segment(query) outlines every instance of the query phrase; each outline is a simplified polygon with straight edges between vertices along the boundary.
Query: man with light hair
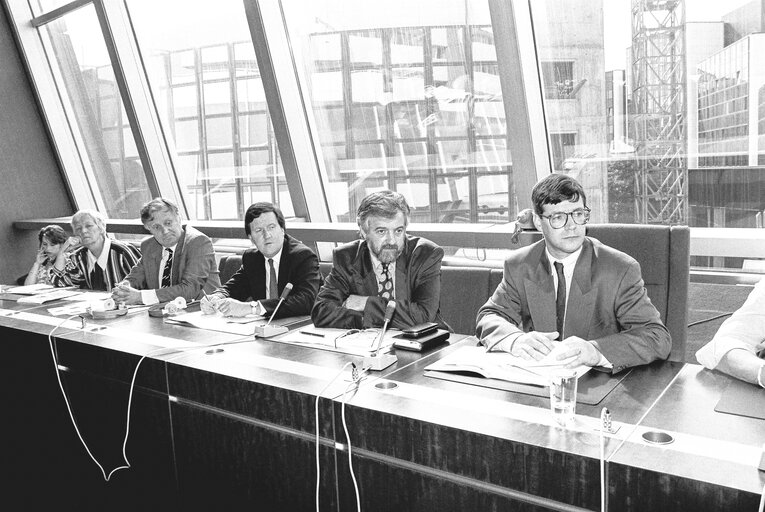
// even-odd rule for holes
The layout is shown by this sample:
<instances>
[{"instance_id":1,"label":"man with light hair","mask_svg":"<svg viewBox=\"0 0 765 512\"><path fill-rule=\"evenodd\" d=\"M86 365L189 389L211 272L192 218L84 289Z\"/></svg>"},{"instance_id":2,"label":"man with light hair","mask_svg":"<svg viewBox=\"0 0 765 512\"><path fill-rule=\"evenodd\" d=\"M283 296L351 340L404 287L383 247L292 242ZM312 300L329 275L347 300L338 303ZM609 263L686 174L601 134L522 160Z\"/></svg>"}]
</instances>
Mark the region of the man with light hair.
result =
<instances>
[{"instance_id":1,"label":"man with light hair","mask_svg":"<svg viewBox=\"0 0 765 512\"><path fill-rule=\"evenodd\" d=\"M148 305L170 301L178 297L191 301L200 298L207 292L212 293L220 284L213 245L208 237L191 226L182 226L178 207L170 201L160 197L150 201L143 206L140 213L143 225L152 235L141 242L141 259L132 269L125 279L113 290L112 295L115 301L131 304L144 304Z\"/></svg>"},{"instance_id":2,"label":"man with light hair","mask_svg":"<svg viewBox=\"0 0 765 512\"><path fill-rule=\"evenodd\" d=\"M440 316L441 264L444 250L425 238L410 236L406 233L410 209L403 195L389 190L371 193L362 200L357 212L357 221L362 239L335 248L333 255L333 267L319 293L311 314L315 325L321 327L346 328L382 327L387 303L392 300L397 304L389 327L402 329L426 322L435 322L445 329L450 329Z\"/></svg>"},{"instance_id":3,"label":"man with light hair","mask_svg":"<svg viewBox=\"0 0 765 512\"><path fill-rule=\"evenodd\" d=\"M81 247L72 254L71 260L73 265L62 270L54 268L52 272L52 283L56 286L77 286L86 289L109 291L129 273L131 269L138 261L140 254L136 248L128 243L112 239L107 236L105 219L100 212L93 210L80 210L73 215L71 222L74 235L79 238Z\"/></svg>"}]
</instances>

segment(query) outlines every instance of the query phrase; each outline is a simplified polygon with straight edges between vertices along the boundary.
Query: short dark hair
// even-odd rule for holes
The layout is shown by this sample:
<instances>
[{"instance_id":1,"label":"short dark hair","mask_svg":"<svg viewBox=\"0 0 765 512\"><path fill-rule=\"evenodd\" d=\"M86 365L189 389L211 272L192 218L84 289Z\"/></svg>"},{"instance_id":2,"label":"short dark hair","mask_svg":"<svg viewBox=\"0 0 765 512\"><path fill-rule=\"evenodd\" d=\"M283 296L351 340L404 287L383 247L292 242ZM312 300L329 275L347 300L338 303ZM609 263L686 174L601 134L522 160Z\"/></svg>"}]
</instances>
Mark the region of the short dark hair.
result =
<instances>
[{"instance_id":1,"label":"short dark hair","mask_svg":"<svg viewBox=\"0 0 765 512\"><path fill-rule=\"evenodd\" d=\"M48 225L40 229L38 236L39 244L42 245L43 238L46 238L50 243L55 244L62 244L67 240L68 236L64 229L57 225Z\"/></svg>"},{"instance_id":2,"label":"short dark hair","mask_svg":"<svg viewBox=\"0 0 765 512\"><path fill-rule=\"evenodd\" d=\"M389 190L383 190L368 195L363 199L357 210L357 222L360 227L364 229L364 224L368 217L373 216L382 217L388 219L394 218L399 212L403 213L407 222L410 212L410 208L404 196L400 193Z\"/></svg>"},{"instance_id":3,"label":"short dark hair","mask_svg":"<svg viewBox=\"0 0 765 512\"><path fill-rule=\"evenodd\" d=\"M583 188L580 183L573 178L567 175L554 173L547 176L538 182L532 189L532 201L535 213L539 215L543 215L543 208L545 204L557 204L563 201L569 201L576 202L581 198L585 207L587 204L586 195Z\"/></svg>"},{"instance_id":4,"label":"short dark hair","mask_svg":"<svg viewBox=\"0 0 765 512\"><path fill-rule=\"evenodd\" d=\"M279 207L269 202L257 202L249 206L245 214L244 222L246 235L249 237L251 233L251 229L250 225L252 221L264 214L270 212L274 213L280 226L284 230L286 230L285 219Z\"/></svg>"},{"instance_id":5,"label":"short dark hair","mask_svg":"<svg viewBox=\"0 0 765 512\"><path fill-rule=\"evenodd\" d=\"M179 217L179 209L174 203L161 197L157 197L143 205L140 211L140 216L141 220L144 225L151 221L156 213L159 211L169 211Z\"/></svg>"}]
</instances>

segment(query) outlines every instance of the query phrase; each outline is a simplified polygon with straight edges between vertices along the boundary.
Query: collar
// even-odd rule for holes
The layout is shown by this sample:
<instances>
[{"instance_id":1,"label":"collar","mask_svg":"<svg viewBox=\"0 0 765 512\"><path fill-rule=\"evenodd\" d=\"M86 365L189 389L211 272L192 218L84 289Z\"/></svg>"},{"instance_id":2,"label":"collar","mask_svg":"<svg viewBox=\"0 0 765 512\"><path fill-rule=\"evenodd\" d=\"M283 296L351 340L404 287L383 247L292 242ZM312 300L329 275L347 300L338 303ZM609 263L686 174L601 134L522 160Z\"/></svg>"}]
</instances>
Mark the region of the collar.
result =
<instances>
[{"instance_id":1,"label":"collar","mask_svg":"<svg viewBox=\"0 0 765 512\"><path fill-rule=\"evenodd\" d=\"M562 259L554 259L545 245L545 253L550 263L550 267L551 273L555 273L554 272L553 262L557 261L563 264L564 269L573 268L582 252L583 246L575 252Z\"/></svg>"},{"instance_id":2,"label":"collar","mask_svg":"<svg viewBox=\"0 0 765 512\"><path fill-rule=\"evenodd\" d=\"M273 258L274 264L277 268L278 267L280 263L281 256L283 252L283 245L282 247L278 253L271 257L272 260ZM263 255L265 262L266 265L268 265L268 260L269 258L264 255Z\"/></svg>"},{"instance_id":3,"label":"collar","mask_svg":"<svg viewBox=\"0 0 765 512\"><path fill-rule=\"evenodd\" d=\"M381 261L373 254L371 250L369 250L369 254L372 265L375 270L380 273L382 272L382 267L383 265ZM395 261L388 265L388 270L392 275L395 270Z\"/></svg>"},{"instance_id":4,"label":"collar","mask_svg":"<svg viewBox=\"0 0 765 512\"><path fill-rule=\"evenodd\" d=\"M174 256L175 254L178 243L177 243L172 246L173 247L167 248L163 246L162 245L162 250L163 256L163 258L166 253L165 254L165 249L170 249L172 252Z\"/></svg>"},{"instance_id":5,"label":"collar","mask_svg":"<svg viewBox=\"0 0 765 512\"><path fill-rule=\"evenodd\" d=\"M89 269L92 269L96 263L103 269L107 268L111 244L109 236L105 237L103 248L101 254L97 258L88 250L86 250L88 255L88 261Z\"/></svg>"}]
</instances>

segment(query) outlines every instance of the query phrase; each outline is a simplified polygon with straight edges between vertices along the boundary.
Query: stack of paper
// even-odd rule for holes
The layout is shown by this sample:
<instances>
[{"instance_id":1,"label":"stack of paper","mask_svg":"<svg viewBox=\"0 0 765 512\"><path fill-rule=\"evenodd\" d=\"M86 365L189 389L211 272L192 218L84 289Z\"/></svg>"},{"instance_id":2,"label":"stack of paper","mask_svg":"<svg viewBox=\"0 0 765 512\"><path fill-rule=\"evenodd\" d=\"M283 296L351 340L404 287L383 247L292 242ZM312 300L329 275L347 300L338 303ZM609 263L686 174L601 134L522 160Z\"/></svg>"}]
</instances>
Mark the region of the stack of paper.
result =
<instances>
[{"instance_id":1,"label":"stack of paper","mask_svg":"<svg viewBox=\"0 0 765 512\"><path fill-rule=\"evenodd\" d=\"M82 295L83 292L77 290L65 289L54 289L52 291L24 297L18 299L17 303L42 304L64 298L78 295Z\"/></svg>"}]
</instances>

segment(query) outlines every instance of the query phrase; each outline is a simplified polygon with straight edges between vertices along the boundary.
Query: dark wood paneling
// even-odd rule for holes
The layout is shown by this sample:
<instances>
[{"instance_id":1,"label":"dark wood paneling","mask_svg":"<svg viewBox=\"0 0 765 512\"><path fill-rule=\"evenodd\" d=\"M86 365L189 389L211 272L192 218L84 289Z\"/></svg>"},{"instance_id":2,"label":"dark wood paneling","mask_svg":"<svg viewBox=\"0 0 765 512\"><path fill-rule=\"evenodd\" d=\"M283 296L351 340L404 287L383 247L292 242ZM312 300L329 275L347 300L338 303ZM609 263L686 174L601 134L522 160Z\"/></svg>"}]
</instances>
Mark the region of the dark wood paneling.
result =
<instances>
[{"instance_id":1,"label":"dark wood paneling","mask_svg":"<svg viewBox=\"0 0 765 512\"><path fill-rule=\"evenodd\" d=\"M307 437L296 437L184 404L174 404L172 408L173 424L180 489L183 510L216 510L289 511L314 510L316 478L315 461L315 442ZM320 502L322 510L336 510L334 450L331 446L321 446L321 487Z\"/></svg>"}]
</instances>

